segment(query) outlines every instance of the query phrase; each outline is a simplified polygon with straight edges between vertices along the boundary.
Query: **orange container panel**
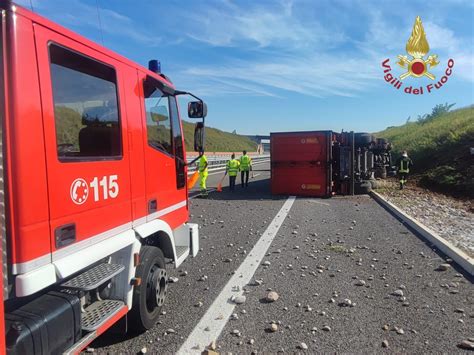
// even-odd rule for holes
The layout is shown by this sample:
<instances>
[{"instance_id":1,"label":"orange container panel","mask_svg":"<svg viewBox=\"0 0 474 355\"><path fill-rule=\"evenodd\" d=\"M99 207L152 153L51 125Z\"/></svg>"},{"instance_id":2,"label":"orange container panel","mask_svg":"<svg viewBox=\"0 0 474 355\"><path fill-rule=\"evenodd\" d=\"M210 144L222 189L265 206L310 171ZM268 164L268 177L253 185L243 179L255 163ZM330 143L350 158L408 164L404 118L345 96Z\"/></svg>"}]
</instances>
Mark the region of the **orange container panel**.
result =
<instances>
[{"instance_id":1,"label":"orange container panel","mask_svg":"<svg viewBox=\"0 0 474 355\"><path fill-rule=\"evenodd\" d=\"M278 194L321 197L331 196L331 131L312 131L310 132L293 132L271 133L271 188L273 194Z\"/></svg>"},{"instance_id":2,"label":"orange container panel","mask_svg":"<svg viewBox=\"0 0 474 355\"><path fill-rule=\"evenodd\" d=\"M314 167L307 165L309 166L286 166L276 167L272 169L272 178L271 185L273 194L279 194L303 196L323 197L327 196L326 173L320 168Z\"/></svg>"},{"instance_id":3,"label":"orange container panel","mask_svg":"<svg viewBox=\"0 0 474 355\"><path fill-rule=\"evenodd\" d=\"M331 136L329 131L312 131L310 132L291 132L271 133L271 153L272 161L280 162L299 161L297 162L322 160L326 161L327 149L327 144Z\"/></svg>"}]
</instances>

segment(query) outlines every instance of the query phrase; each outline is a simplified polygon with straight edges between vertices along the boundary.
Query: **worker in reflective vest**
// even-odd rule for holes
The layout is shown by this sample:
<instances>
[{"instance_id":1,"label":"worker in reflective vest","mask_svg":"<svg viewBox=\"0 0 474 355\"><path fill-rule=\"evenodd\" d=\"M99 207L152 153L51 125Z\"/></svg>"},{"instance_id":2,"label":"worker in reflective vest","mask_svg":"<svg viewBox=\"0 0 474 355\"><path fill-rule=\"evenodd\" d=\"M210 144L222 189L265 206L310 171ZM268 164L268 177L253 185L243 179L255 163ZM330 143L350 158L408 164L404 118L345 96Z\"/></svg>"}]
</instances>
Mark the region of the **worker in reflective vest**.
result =
<instances>
[{"instance_id":1,"label":"worker in reflective vest","mask_svg":"<svg viewBox=\"0 0 474 355\"><path fill-rule=\"evenodd\" d=\"M202 153L201 151L201 157L200 157L198 166L200 179L200 187L201 195L202 197L206 197L208 196L206 182L208 175L208 161L206 156L203 151Z\"/></svg>"},{"instance_id":2,"label":"worker in reflective vest","mask_svg":"<svg viewBox=\"0 0 474 355\"><path fill-rule=\"evenodd\" d=\"M228 173L229 177L229 183L230 189L231 191L235 190L235 183L236 179L239 169L240 163L239 161L235 159L235 154L231 154L231 160L227 161L226 172Z\"/></svg>"},{"instance_id":3,"label":"worker in reflective vest","mask_svg":"<svg viewBox=\"0 0 474 355\"><path fill-rule=\"evenodd\" d=\"M247 151L245 149L240 159L241 182L241 184L242 188L247 187L248 187L249 177L249 173L252 169L252 159L247 155Z\"/></svg>"},{"instance_id":4,"label":"worker in reflective vest","mask_svg":"<svg viewBox=\"0 0 474 355\"><path fill-rule=\"evenodd\" d=\"M413 164L412 160L408 157L407 151L403 151L401 157L397 160L396 165L397 168L400 181L400 189L403 189L407 181L408 175L410 168Z\"/></svg>"}]
</instances>

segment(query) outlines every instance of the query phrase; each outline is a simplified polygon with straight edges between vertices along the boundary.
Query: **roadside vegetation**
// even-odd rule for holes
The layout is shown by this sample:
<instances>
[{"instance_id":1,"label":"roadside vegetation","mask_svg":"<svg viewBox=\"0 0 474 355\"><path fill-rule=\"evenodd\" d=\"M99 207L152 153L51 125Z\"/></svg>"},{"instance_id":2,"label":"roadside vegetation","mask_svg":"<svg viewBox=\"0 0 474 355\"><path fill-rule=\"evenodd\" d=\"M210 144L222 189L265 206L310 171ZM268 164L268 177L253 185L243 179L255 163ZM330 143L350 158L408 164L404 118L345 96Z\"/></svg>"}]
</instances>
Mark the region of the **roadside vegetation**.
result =
<instances>
[{"instance_id":1,"label":"roadside vegetation","mask_svg":"<svg viewBox=\"0 0 474 355\"><path fill-rule=\"evenodd\" d=\"M247 137L234 133L226 132L210 127L206 127L206 151L211 152L238 152L245 150L252 152L257 151L257 144L255 143ZM183 121L183 128L187 151L193 151L194 123Z\"/></svg>"},{"instance_id":2,"label":"roadside vegetation","mask_svg":"<svg viewBox=\"0 0 474 355\"><path fill-rule=\"evenodd\" d=\"M414 163L413 171L416 175L421 186L442 192L465 197L474 198L474 155L471 155L470 148L474 148L474 105L451 111L453 105L445 104L434 107L431 113L418 117L417 122L410 122L410 118L403 126L390 127L374 135L388 139L393 144L393 155L396 159L403 150L407 150Z\"/></svg>"}]
</instances>

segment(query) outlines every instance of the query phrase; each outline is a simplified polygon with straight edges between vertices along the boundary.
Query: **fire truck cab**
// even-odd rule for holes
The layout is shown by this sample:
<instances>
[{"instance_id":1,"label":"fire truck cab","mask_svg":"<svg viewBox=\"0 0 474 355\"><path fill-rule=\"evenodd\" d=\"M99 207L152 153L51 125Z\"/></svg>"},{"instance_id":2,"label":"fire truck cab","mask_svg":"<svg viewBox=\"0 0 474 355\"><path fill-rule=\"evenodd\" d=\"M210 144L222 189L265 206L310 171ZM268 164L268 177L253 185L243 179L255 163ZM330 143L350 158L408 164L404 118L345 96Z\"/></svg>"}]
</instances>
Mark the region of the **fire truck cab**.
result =
<instances>
[{"instance_id":1,"label":"fire truck cab","mask_svg":"<svg viewBox=\"0 0 474 355\"><path fill-rule=\"evenodd\" d=\"M183 133L176 96L188 93L176 90L170 80L159 72L155 62L147 69L62 27L8 1L0 1L1 20L0 35L0 120L1 125L0 196L0 223L2 230L3 300L0 304L0 330L5 336L0 345L0 353L25 354L77 353L119 320L127 319L129 331L144 331L155 324L166 295L167 283L166 263L171 260L177 268L189 255L195 256L199 249L198 225L188 223L187 166ZM188 105L188 116L199 119L195 134L195 150L203 151L205 104L199 99Z\"/></svg>"}]
</instances>

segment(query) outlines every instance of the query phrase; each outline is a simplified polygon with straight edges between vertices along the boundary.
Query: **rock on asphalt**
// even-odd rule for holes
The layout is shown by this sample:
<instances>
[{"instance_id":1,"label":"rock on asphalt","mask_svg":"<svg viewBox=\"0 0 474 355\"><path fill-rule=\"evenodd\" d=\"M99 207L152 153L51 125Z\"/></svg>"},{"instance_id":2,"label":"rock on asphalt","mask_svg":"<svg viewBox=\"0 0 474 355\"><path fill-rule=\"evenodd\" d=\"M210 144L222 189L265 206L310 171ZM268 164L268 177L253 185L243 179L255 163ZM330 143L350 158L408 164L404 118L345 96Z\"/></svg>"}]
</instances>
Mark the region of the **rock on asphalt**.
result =
<instances>
[{"instance_id":1,"label":"rock on asphalt","mask_svg":"<svg viewBox=\"0 0 474 355\"><path fill-rule=\"evenodd\" d=\"M178 282L169 285L167 298L158 322L155 327L140 335L115 335L109 332L94 342L92 346L102 353L138 353L145 345L149 353L175 353L182 344L237 268L247 255L285 201L284 197L271 196L268 183L269 171L259 171L259 164L254 169L254 174L261 173L258 178L252 179L248 189L242 189L238 185L236 193L230 193L224 183L224 191L220 193L211 193L208 200L196 199L190 200L190 222L198 223L200 228L200 251L196 258L189 257L177 270L171 262L166 265L169 276L179 278ZM216 186L222 175L218 174L209 176L208 186ZM201 301L203 307L195 307ZM222 262L227 259L232 259L232 262ZM173 328L172 333L166 331Z\"/></svg>"},{"instance_id":2,"label":"rock on asphalt","mask_svg":"<svg viewBox=\"0 0 474 355\"><path fill-rule=\"evenodd\" d=\"M444 260L368 197L323 199L297 199L263 261L270 260L270 266L259 267L250 284L244 288L245 303L235 307L234 312L239 315L230 320L216 342L217 352L249 353L253 351L274 353L283 350L293 353L305 351L300 345L306 343L310 352L382 352L382 342L386 341L390 352L461 352L460 344L474 336L474 289L472 281L459 274L454 266L443 272L434 271ZM235 193L212 193L209 200L191 200L192 221L200 224L201 250L197 258L189 258L177 271L168 263L169 276L179 277L179 281L170 285L167 299L158 324L146 333L137 336L105 335L91 345L100 352L115 352L137 353L145 347L149 353L175 353L182 344L284 203L285 197L270 196L267 171L262 171L260 177L252 182L248 190L239 190ZM268 303L265 298L271 290L279 294L278 302ZM392 296L392 292L403 289L403 296ZM357 306L340 306L341 302L348 304L347 299ZM277 325L277 332L269 332L272 323ZM216 185L220 174L209 178ZM357 280L365 280L365 285L355 286ZM240 330L238 337L231 333L236 329ZM322 331L326 325L331 331ZM203 307L195 307L200 301Z\"/></svg>"},{"instance_id":3,"label":"rock on asphalt","mask_svg":"<svg viewBox=\"0 0 474 355\"><path fill-rule=\"evenodd\" d=\"M369 197L361 196L327 200L297 199L265 258L272 263L268 268L259 268L254 277L264 281L264 286L249 286L245 305L247 313L234 323L227 325L218 341L223 352L248 353L252 351L275 353L281 350L295 353L295 344L307 343L312 352L378 353L382 351L382 344L389 344L389 351L401 353L460 352L458 344L474 335L474 285L453 267L443 272L435 270L444 260ZM262 298L262 287L277 291L280 297L277 303L267 303ZM228 335L232 327L240 328L243 345ZM279 322L279 331L273 334L265 330L270 322ZM247 342L250 337L256 341L252 346ZM292 234L297 224L299 234ZM313 312L306 312L307 306L312 308ZM292 248L297 244L299 249Z\"/></svg>"}]
</instances>

